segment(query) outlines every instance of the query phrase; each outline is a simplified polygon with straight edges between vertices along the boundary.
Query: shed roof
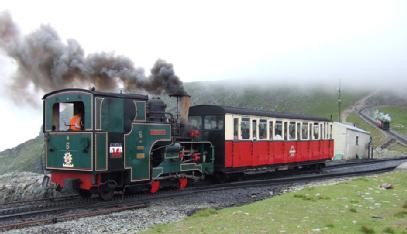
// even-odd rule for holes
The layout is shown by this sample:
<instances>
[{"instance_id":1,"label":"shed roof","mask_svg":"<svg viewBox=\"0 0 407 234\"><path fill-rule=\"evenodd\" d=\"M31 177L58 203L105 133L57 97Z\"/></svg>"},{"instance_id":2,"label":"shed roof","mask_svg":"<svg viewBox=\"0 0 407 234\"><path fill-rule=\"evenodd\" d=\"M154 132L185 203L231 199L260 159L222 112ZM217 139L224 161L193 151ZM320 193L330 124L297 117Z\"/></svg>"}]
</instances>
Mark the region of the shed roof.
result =
<instances>
[{"instance_id":1,"label":"shed roof","mask_svg":"<svg viewBox=\"0 0 407 234\"><path fill-rule=\"evenodd\" d=\"M343 127L350 130L359 132L363 133L370 134L370 132L364 130L356 127L356 126L346 124L338 122L335 122L333 123L339 126Z\"/></svg>"}]
</instances>

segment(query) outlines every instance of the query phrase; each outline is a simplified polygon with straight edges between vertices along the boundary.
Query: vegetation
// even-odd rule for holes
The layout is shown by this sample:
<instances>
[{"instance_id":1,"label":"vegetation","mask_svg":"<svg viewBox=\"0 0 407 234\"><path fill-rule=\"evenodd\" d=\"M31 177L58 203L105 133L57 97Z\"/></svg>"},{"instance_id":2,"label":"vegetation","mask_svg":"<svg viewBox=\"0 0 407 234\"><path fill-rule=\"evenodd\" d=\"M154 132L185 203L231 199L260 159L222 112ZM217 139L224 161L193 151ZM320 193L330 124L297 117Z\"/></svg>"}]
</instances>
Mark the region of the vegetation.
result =
<instances>
[{"instance_id":1,"label":"vegetation","mask_svg":"<svg viewBox=\"0 0 407 234\"><path fill-rule=\"evenodd\" d=\"M0 174L15 171L24 171L41 172L41 158L43 147L43 136L39 136L17 146L17 147L0 152Z\"/></svg>"},{"instance_id":2,"label":"vegetation","mask_svg":"<svg viewBox=\"0 0 407 234\"><path fill-rule=\"evenodd\" d=\"M371 135L373 139L373 143L374 147L378 147L385 143L386 138L384 134L377 128L367 123L357 115L354 113L350 113L347 118L346 121L349 122L354 123L356 126L357 127L369 132L370 132Z\"/></svg>"},{"instance_id":3,"label":"vegetation","mask_svg":"<svg viewBox=\"0 0 407 234\"><path fill-rule=\"evenodd\" d=\"M407 155L407 147L399 143L396 143L391 145L387 148L392 151L396 151L402 153L403 155Z\"/></svg>"},{"instance_id":4,"label":"vegetation","mask_svg":"<svg viewBox=\"0 0 407 234\"><path fill-rule=\"evenodd\" d=\"M378 176L372 176L365 179L357 179L337 184L304 189L300 191L289 193L240 207L235 207L214 211L210 209L206 212L202 211L175 223L155 226L151 229L147 230L146 233L177 233L181 230L188 233L313 233L317 232L326 233L405 233L407 229L407 199L405 195L407 188L407 172L401 171ZM386 190L379 187L384 183L391 183L394 188Z\"/></svg>"},{"instance_id":5,"label":"vegetation","mask_svg":"<svg viewBox=\"0 0 407 234\"><path fill-rule=\"evenodd\" d=\"M384 112L382 113L390 114L391 118L391 121L390 128L395 131L405 136L407 136L407 107L393 106L385 106L387 107L383 107L379 108L379 111Z\"/></svg>"}]
</instances>

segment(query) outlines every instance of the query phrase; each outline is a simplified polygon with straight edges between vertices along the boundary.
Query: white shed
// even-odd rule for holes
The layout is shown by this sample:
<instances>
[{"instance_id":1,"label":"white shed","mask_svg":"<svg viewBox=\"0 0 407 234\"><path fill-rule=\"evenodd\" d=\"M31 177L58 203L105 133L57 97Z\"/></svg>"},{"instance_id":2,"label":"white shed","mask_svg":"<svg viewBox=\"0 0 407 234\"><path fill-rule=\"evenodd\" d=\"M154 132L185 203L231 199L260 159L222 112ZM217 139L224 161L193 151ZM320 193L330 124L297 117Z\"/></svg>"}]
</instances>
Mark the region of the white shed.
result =
<instances>
[{"instance_id":1,"label":"white shed","mask_svg":"<svg viewBox=\"0 0 407 234\"><path fill-rule=\"evenodd\" d=\"M334 154L334 160L345 160L354 159L369 158L371 157L370 150L371 142L371 138L370 133L364 130L358 128L352 125L348 125L343 123L335 122L333 124Z\"/></svg>"}]
</instances>

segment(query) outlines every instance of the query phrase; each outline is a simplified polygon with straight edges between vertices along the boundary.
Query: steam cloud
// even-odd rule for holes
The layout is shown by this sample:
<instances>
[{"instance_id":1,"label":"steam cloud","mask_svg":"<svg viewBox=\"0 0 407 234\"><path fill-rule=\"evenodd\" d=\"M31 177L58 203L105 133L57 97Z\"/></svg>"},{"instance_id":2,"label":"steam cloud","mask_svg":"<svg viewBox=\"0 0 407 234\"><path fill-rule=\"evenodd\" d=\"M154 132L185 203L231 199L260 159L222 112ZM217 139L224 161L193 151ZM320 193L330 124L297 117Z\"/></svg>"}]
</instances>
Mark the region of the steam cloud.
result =
<instances>
[{"instance_id":1,"label":"steam cloud","mask_svg":"<svg viewBox=\"0 0 407 234\"><path fill-rule=\"evenodd\" d=\"M0 12L0 47L7 55L15 60L18 66L16 76L13 80L10 87L14 94L18 94L18 99L24 98L30 103L28 88L32 86L35 91L40 91L47 92L58 89L72 87L88 87L93 84L97 89L106 91L116 89L118 84L117 79L119 79L123 82L125 91L136 90L145 90L150 93L159 94L164 92L168 94L186 94L182 83L179 78L175 75L172 64L160 59L158 59L151 70L151 76L145 77L143 69L135 67L133 63L129 58L122 56L118 56L108 53L102 53L92 54L85 56L84 51L77 41L71 39L64 43L53 28L47 25L42 25L39 29L28 35L22 36L17 26L8 12Z\"/></svg>"}]
</instances>

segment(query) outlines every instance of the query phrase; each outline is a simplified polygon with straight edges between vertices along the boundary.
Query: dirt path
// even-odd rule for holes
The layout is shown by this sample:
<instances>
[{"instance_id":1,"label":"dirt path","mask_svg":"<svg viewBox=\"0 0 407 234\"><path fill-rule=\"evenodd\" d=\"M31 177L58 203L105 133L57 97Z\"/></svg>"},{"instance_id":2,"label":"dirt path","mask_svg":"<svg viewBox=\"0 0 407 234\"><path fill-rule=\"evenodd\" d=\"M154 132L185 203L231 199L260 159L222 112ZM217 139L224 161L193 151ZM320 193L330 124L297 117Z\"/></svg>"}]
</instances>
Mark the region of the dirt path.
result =
<instances>
[{"instance_id":1,"label":"dirt path","mask_svg":"<svg viewBox=\"0 0 407 234\"><path fill-rule=\"evenodd\" d=\"M362 109L367 107L366 101L372 96L376 93L374 92L373 92L369 94L355 102L355 104L344 110L341 114L341 118L342 122L346 122L347 116L348 118L349 114L353 112L353 113L358 114L358 112Z\"/></svg>"}]
</instances>

